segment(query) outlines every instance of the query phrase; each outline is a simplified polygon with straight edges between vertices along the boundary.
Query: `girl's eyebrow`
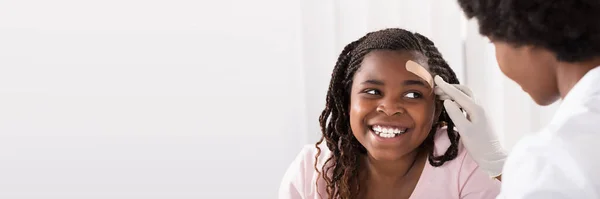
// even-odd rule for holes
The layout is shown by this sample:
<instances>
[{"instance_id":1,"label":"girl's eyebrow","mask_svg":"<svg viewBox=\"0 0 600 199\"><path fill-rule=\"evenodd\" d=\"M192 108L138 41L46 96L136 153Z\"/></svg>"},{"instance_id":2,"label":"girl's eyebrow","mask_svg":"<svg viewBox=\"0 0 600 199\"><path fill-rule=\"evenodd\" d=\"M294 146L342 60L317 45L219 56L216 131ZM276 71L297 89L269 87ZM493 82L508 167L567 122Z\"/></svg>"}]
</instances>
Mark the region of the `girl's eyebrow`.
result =
<instances>
[{"instance_id":1,"label":"girl's eyebrow","mask_svg":"<svg viewBox=\"0 0 600 199\"><path fill-rule=\"evenodd\" d=\"M418 85L429 88L426 83L420 80L405 80L403 83L404 86Z\"/></svg>"},{"instance_id":2,"label":"girl's eyebrow","mask_svg":"<svg viewBox=\"0 0 600 199\"><path fill-rule=\"evenodd\" d=\"M421 80L406 80L401 84L404 86L410 86L415 85L424 87L429 88L425 82ZM365 81L360 84L367 84L378 85L382 86L386 84L382 81L373 79L369 79Z\"/></svg>"},{"instance_id":3,"label":"girl's eyebrow","mask_svg":"<svg viewBox=\"0 0 600 199\"><path fill-rule=\"evenodd\" d=\"M370 79L368 80L367 80L361 83L362 84L369 84L380 85L384 85L384 82L379 80Z\"/></svg>"}]
</instances>

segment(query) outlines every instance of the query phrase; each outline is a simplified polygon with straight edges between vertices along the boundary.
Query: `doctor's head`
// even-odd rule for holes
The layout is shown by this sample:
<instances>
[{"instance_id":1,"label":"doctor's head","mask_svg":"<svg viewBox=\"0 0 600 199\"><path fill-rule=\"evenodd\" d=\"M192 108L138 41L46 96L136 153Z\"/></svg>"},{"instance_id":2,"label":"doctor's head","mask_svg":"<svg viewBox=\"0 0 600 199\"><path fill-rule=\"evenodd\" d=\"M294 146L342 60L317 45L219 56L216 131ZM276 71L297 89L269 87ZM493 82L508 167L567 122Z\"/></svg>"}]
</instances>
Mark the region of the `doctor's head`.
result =
<instances>
[{"instance_id":1,"label":"doctor's head","mask_svg":"<svg viewBox=\"0 0 600 199\"><path fill-rule=\"evenodd\" d=\"M557 74L563 73L564 66L576 67L576 63L587 62L599 59L600 55L600 7L600 1L596 0L457 0L468 18L476 18L479 24L480 33L489 38L496 48L496 58L502 72L508 77L517 83L540 105L547 105L553 103L561 97L559 92L561 79Z\"/></svg>"},{"instance_id":2,"label":"doctor's head","mask_svg":"<svg viewBox=\"0 0 600 199\"><path fill-rule=\"evenodd\" d=\"M455 74L429 39L419 34L400 29L386 29L370 33L346 46L341 53L333 70L326 100L326 107L319 118L324 137L317 144L325 140L333 155L326 165L333 165L322 169L328 173L332 171L334 178L325 177L329 191L334 192L337 188L339 194L349 196L357 188L351 185L357 177L357 166L361 156L379 160L397 160L410 153L421 151L429 153L429 163L434 166L439 166L457 156L459 135L453 131L454 125L445 112L441 103L433 92L433 75L439 75L449 83L459 83ZM447 124L451 144L444 154L433 154L434 136L439 127ZM336 193L329 193L330 197Z\"/></svg>"}]
</instances>

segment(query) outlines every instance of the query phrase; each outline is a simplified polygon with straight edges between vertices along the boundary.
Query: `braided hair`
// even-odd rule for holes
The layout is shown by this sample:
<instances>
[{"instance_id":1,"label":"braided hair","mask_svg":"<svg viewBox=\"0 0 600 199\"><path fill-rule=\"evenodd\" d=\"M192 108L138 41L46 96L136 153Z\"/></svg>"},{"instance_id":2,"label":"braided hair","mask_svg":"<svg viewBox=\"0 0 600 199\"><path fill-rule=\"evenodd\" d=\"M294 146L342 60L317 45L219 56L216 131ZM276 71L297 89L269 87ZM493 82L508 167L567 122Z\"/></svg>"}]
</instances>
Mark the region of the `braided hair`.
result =
<instances>
[{"instance_id":1,"label":"braided hair","mask_svg":"<svg viewBox=\"0 0 600 199\"><path fill-rule=\"evenodd\" d=\"M365 55L374 50L385 50L408 51L420 53L427 58L430 72L434 75L438 75L451 84L458 84L459 82L455 74L446 62L431 40L422 35L396 28L372 32L345 46L338 58L331 77L326 99L326 106L319 118L322 135L321 139L315 144L317 151L314 169L325 179L327 194L330 199L338 198L345 199L356 197L360 190L358 179L359 163L358 154L365 154L366 150L355 138L350 127L348 106L350 102L350 91L354 74L360 66ZM429 153L428 160L431 165L437 167L442 165L446 162L455 159L458 153L458 145L460 136L454 130L454 124L443 108L442 102L438 101L435 108L442 110L427 137L420 147ZM447 126L447 131L451 144L444 154L440 156L434 155L434 136L440 124ZM321 151L319 146L324 140L332 154L325 162L321 170L316 167Z\"/></svg>"}]
</instances>

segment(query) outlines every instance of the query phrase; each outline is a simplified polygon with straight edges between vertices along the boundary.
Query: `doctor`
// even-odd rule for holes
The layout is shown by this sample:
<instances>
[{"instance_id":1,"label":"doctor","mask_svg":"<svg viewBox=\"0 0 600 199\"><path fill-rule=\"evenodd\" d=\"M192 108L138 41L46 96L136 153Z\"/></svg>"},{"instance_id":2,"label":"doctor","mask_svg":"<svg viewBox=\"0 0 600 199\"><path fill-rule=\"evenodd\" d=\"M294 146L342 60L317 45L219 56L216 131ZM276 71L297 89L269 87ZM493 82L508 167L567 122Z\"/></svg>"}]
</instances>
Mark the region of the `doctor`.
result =
<instances>
[{"instance_id":1,"label":"doctor","mask_svg":"<svg viewBox=\"0 0 600 199\"><path fill-rule=\"evenodd\" d=\"M445 100L444 104L448 113L457 126L464 144L470 154L484 171L502 181L501 193L498 198L523 199L539 199L574 198L579 199L600 198L600 66L600 1L596 0L457 0L469 19L474 18L478 21L481 34L489 38L495 47L498 65L503 73L522 87L538 105L550 105L561 98L562 102L550 124L537 134L526 137L519 141L508 157L500 145L498 139L490 126L484 110L471 98L469 89L459 85L449 85L440 78L435 78L437 94ZM468 116L463 115L459 108L464 109Z\"/></svg>"}]
</instances>

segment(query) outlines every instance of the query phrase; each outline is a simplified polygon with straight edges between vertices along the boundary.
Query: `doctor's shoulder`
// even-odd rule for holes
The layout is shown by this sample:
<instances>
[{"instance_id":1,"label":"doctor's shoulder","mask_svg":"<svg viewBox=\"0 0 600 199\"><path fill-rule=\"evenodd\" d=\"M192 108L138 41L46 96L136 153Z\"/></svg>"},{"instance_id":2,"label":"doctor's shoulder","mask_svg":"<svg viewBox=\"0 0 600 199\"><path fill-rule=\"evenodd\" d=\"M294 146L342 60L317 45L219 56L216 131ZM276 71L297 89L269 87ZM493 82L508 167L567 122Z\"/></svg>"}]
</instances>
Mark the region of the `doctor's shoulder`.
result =
<instances>
[{"instance_id":1,"label":"doctor's shoulder","mask_svg":"<svg viewBox=\"0 0 600 199\"><path fill-rule=\"evenodd\" d=\"M323 140L318 149L315 144L308 144L304 146L286 170L279 187L279 199L306 199L321 198L318 194L326 194L325 187L325 182L322 176L322 168L327 159L331 156L331 152Z\"/></svg>"},{"instance_id":2,"label":"doctor's shoulder","mask_svg":"<svg viewBox=\"0 0 600 199\"><path fill-rule=\"evenodd\" d=\"M600 128L596 128L600 121L600 110L586 109L586 110L573 114L561 122L547 127L537 134L524 136L513 149L505 164L503 178L502 194L504 198L600 198L600 160L600 155L598 155L600 135Z\"/></svg>"}]
</instances>

